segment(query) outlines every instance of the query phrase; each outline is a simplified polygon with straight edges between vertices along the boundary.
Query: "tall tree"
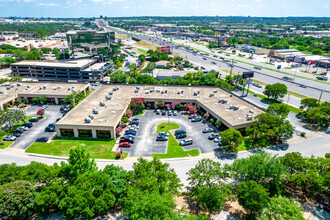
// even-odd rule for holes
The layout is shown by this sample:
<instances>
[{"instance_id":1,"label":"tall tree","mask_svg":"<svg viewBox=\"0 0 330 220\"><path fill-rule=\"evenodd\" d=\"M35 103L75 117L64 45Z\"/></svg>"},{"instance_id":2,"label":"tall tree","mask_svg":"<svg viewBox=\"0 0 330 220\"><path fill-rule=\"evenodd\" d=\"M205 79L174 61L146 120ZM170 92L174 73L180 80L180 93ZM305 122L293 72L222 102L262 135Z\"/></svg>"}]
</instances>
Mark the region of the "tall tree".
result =
<instances>
[{"instance_id":1,"label":"tall tree","mask_svg":"<svg viewBox=\"0 0 330 220\"><path fill-rule=\"evenodd\" d=\"M271 113L273 115L277 115L283 118L286 118L288 115L290 111L289 106L287 104L281 103L274 103L270 105L269 105L267 109L267 111Z\"/></svg>"},{"instance_id":2,"label":"tall tree","mask_svg":"<svg viewBox=\"0 0 330 220\"><path fill-rule=\"evenodd\" d=\"M265 89L263 93L268 97L272 98L276 100L279 98L283 98L286 93L287 95L287 89L286 85L278 83L274 84L270 84L266 85Z\"/></svg>"},{"instance_id":3,"label":"tall tree","mask_svg":"<svg viewBox=\"0 0 330 220\"><path fill-rule=\"evenodd\" d=\"M242 135L238 130L231 128L219 133L222 139L221 138L221 143L225 148L228 151L235 151L238 146L241 145L244 140L243 136Z\"/></svg>"}]
</instances>

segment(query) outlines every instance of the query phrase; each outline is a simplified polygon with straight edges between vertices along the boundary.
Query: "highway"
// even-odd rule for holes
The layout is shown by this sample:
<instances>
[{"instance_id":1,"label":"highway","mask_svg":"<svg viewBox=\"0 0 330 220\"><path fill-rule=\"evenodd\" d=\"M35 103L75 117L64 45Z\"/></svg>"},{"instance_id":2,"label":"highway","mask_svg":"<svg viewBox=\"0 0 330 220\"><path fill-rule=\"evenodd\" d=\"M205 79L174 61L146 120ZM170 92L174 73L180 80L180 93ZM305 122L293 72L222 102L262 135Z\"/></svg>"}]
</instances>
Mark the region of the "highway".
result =
<instances>
[{"instance_id":1,"label":"highway","mask_svg":"<svg viewBox=\"0 0 330 220\"><path fill-rule=\"evenodd\" d=\"M247 64L239 62L233 63L233 72L240 73L248 71L255 71L255 79L263 82L268 84L281 83L286 85L290 91L294 92L310 97L314 98L319 99L322 93L321 100L330 102L330 85L328 84L307 79L304 79L296 77L293 83L282 79L283 77L288 75L275 71L265 69L259 70L254 69L252 65ZM228 64L219 58L215 58L211 55L207 56L193 53L186 48L163 39L151 36L144 35L142 34L138 34L111 27L105 24L101 20L97 23L102 27L109 31L112 31L120 34L124 34L142 40L152 43L158 46L172 46L172 52L178 54L183 57L187 58L189 60L202 66L211 68L216 70L227 69L228 71ZM217 55L227 59L231 60L233 55L229 56ZM300 84L308 86L306 88L300 87ZM216 62L215 65L210 62ZM235 57L234 59L239 59ZM288 77L295 78L290 76Z\"/></svg>"}]
</instances>

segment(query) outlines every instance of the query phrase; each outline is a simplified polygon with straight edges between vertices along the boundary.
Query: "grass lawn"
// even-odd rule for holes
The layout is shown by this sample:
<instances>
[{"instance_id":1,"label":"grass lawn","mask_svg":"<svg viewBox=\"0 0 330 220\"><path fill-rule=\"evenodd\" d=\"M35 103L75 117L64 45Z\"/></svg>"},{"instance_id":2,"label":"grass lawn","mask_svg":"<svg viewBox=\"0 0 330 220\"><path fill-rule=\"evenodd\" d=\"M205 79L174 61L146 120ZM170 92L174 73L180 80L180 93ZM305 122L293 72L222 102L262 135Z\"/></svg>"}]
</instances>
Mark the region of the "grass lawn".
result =
<instances>
[{"instance_id":1,"label":"grass lawn","mask_svg":"<svg viewBox=\"0 0 330 220\"><path fill-rule=\"evenodd\" d=\"M49 143L33 143L26 151L26 153L32 153L48 155L57 156L69 156L69 150L81 146L85 148L90 154L91 158L98 159L116 159L116 152L112 151L116 140L87 139L88 140L76 139L55 139ZM123 159L127 157L128 153L123 152L120 159Z\"/></svg>"},{"instance_id":2,"label":"grass lawn","mask_svg":"<svg viewBox=\"0 0 330 220\"><path fill-rule=\"evenodd\" d=\"M4 149L10 146L13 142L9 141L5 141L5 144L0 143L2 144L0 144L0 149ZM2 139L2 138L1 137L1 139Z\"/></svg>"},{"instance_id":3,"label":"grass lawn","mask_svg":"<svg viewBox=\"0 0 330 220\"><path fill-rule=\"evenodd\" d=\"M127 35L119 34L115 33L116 36L121 39L127 40L131 38L132 37L130 37Z\"/></svg>"},{"instance_id":4,"label":"grass lawn","mask_svg":"<svg viewBox=\"0 0 330 220\"><path fill-rule=\"evenodd\" d=\"M151 43L141 40L142 41L140 41L136 43L134 43L135 46L139 46L145 48L149 50L149 49L156 50L157 48L157 46Z\"/></svg>"},{"instance_id":5,"label":"grass lawn","mask_svg":"<svg viewBox=\"0 0 330 220\"><path fill-rule=\"evenodd\" d=\"M167 149L167 153L165 154L152 154L153 158L159 159L172 158L187 157L188 155L191 156L198 156L200 153L199 149L193 149L185 151L179 144L177 140L175 138L169 131L169 130L178 129L180 128L180 126L174 123L163 123L158 125L157 129L157 133L162 132L166 132L170 133L168 143Z\"/></svg>"},{"instance_id":6,"label":"grass lawn","mask_svg":"<svg viewBox=\"0 0 330 220\"><path fill-rule=\"evenodd\" d=\"M136 49L141 53L145 55L147 55L147 51L143 49L139 48Z\"/></svg>"}]
</instances>

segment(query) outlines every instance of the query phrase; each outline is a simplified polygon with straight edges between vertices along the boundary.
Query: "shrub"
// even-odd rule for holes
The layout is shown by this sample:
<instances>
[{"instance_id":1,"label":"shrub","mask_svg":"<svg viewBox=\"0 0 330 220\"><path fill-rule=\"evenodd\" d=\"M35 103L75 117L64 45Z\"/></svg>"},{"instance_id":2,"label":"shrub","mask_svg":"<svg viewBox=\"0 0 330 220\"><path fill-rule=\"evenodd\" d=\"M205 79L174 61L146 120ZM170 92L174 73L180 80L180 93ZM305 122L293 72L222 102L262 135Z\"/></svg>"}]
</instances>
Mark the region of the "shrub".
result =
<instances>
[{"instance_id":1,"label":"shrub","mask_svg":"<svg viewBox=\"0 0 330 220\"><path fill-rule=\"evenodd\" d=\"M214 119L212 118L211 117L210 121L213 125L214 122Z\"/></svg>"},{"instance_id":2,"label":"shrub","mask_svg":"<svg viewBox=\"0 0 330 220\"><path fill-rule=\"evenodd\" d=\"M124 116L125 117L122 117L121 121L125 123L129 122L129 118Z\"/></svg>"},{"instance_id":3,"label":"shrub","mask_svg":"<svg viewBox=\"0 0 330 220\"><path fill-rule=\"evenodd\" d=\"M301 137L305 137L306 135L306 133L305 132L301 132L300 135Z\"/></svg>"}]
</instances>

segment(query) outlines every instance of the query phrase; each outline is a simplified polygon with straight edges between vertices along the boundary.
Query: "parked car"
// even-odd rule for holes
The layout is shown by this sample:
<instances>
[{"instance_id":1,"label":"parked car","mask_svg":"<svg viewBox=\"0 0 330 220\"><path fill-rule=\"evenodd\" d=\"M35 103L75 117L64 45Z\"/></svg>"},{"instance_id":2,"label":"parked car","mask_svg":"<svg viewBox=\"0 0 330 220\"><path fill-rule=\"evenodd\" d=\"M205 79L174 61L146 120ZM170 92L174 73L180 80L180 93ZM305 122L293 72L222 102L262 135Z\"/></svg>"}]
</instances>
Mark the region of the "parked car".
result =
<instances>
[{"instance_id":1,"label":"parked car","mask_svg":"<svg viewBox=\"0 0 330 220\"><path fill-rule=\"evenodd\" d=\"M135 141L136 140L132 137L128 136L124 136L120 138L120 142L127 142L134 143Z\"/></svg>"},{"instance_id":2,"label":"parked car","mask_svg":"<svg viewBox=\"0 0 330 220\"><path fill-rule=\"evenodd\" d=\"M188 119L192 119L196 117L198 115L190 115L189 114Z\"/></svg>"},{"instance_id":3,"label":"parked car","mask_svg":"<svg viewBox=\"0 0 330 220\"><path fill-rule=\"evenodd\" d=\"M120 142L119 145L119 147L131 147L131 143L129 142Z\"/></svg>"},{"instance_id":4,"label":"parked car","mask_svg":"<svg viewBox=\"0 0 330 220\"><path fill-rule=\"evenodd\" d=\"M138 130L139 129L139 125L135 124L131 124L133 125L129 125L128 128L129 129L133 128Z\"/></svg>"},{"instance_id":5,"label":"parked car","mask_svg":"<svg viewBox=\"0 0 330 220\"><path fill-rule=\"evenodd\" d=\"M21 128L25 131L26 131L30 128L23 126L21 127L19 128Z\"/></svg>"},{"instance_id":6,"label":"parked car","mask_svg":"<svg viewBox=\"0 0 330 220\"><path fill-rule=\"evenodd\" d=\"M189 145L193 144L193 140L191 139L187 139L180 141L180 145L183 146Z\"/></svg>"},{"instance_id":7,"label":"parked car","mask_svg":"<svg viewBox=\"0 0 330 220\"><path fill-rule=\"evenodd\" d=\"M22 126L30 128L34 125L33 124L32 122L25 122L27 123L23 123Z\"/></svg>"},{"instance_id":8,"label":"parked car","mask_svg":"<svg viewBox=\"0 0 330 220\"><path fill-rule=\"evenodd\" d=\"M203 120L202 117L196 117L192 119L191 122L199 122Z\"/></svg>"},{"instance_id":9,"label":"parked car","mask_svg":"<svg viewBox=\"0 0 330 220\"><path fill-rule=\"evenodd\" d=\"M172 116L172 111L170 109L168 112L168 116Z\"/></svg>"},{"instance_id":10,"label":"parked car","mask_svg":"<svg viewBox=\"0 0 330 220\"><path fill-rule=\"evenodd\" d=\"M169 137L169 133L167 132L160 132L159 135L164 136L165 136Z\"/></svg>"},{"instance_id":11,"label":"parked car","mask_svg":"<svg viewBox=\"0 0 330 220\"><path fill-rule=\"evenodd\" d=\"M130 120L129 125L139 125L139 122L137 121L131 121Z\"/></svg>"},{"instance_id":12,"label":"parked car","mask_svg":"<svg viewBox=\"0 0 330 220\"><path fill-rule=\"evenodd\" d=\"M252 85L258 88L262 88L262 86L260 84L253 82Z\"/></svg>"},{"instance_id":13,"label":"parked car","mask_svg":"<svg viewBox=\"0 0 330 220\"><path fill-rule=\"evenodd\" d=\"M177 116L177 111L173 111L173 116Z\"/></svg>"},{"instance_id":14,"label":"parked car","mask_svg":"<svg viewBox=\"0 0 330 220\"><path fill-rule=\"evenodd\" d=\"M16 129L16 132L23 133L24 133L25 130L21 127L20 127Z\"/></svg>"},{"instance_id":15,"label":"parked car","mask_svg":"<svg viewBox=\"0 0 330 220\"><path fill-rule=\"evenodd\" d=\"M63 110L63 112L68 112L70 110L69 107L65 107Z\"/></svg>"},{"instance_id":16,"label":"parked car","mask_svg":"<svg viewBox=\"0 0 330 220\"><path fill-rule=\"evenodd\" d=\"M140 122L139 121L141 120L138 118L133 118L132 121Z\"/></svg>"},{"instance_id":17,"label":"parked car","mask_svg":"<svg viewBox=\"0 0 330 220\"><path fill-rule=\"evenodd\" d=\"M51 126L49 126L45 128L45 132L54 132L56 130L55 127Z\"/></svg>"},{"instance_id":18,"label":"parked car","mask_svg":"<svg viewBox=\"0 0 330 220\"><path fill-rule=\"evenodd\" d=\"M57 123L60 119L61 121L61 118L57 118L56 121Z\"/></svg>"},{"instance_id":19,"label":"parked car","mask_svg":"<svg viewBox=\"0 0 330 220\"><path fill-rule=\"evenodd\" d=\"M127 130L125 133L125 135L134 135L135 136L136 135L136 131L131 130Z\"/></svg>"},{"instance_id":20,"label":"parked car","mask_svg":"<svg viewBox=\"0 0 330 220\"><path fill-rule=\"evenodd\" d=\"M162 113L162 115L166 115L166 110L163 110Z\"/></svg>"},{"instance_id":21,"label":"parked car","mask_svg":"<svg viewBox=\"0 0 330 220\"><path fill-rule=\"evenodd\" d=\"M213 61L210 63L216 65L216 62Z\"/></svg>"},{"instance_id":22,"label":"parked car","mask_svg":"<svg viewBox=\"0 0 330 220\"><path fill-rule=\"evenodd\" d=\"M16 137L12 135L7 135L3 137L3 141L15 141L16 139Z\"/></svg>"},{"instance_id":23,"label":"parked car","mask_svg":"<svg viewBox=\"0 0 330 220\"><path fill-rule=\"evenodd\" d=\"M327 72L323 72L321 73L319 74L321 75L327 75Z\"/></svg>"},{"instance_id":24,"label":"parked car","mask_svg":"<svg viewBox=\"0 0 330 220\"><path fill-rule=\"evenodd\" d=\"M169 137L164 135L158 135L156 139L156 141L167 141Z\"/></svg>"},{"instance_id":25,"label":"parked car","mask_svg":"<svg viewBox=\"0 0 330 220\"><path fill-rule=\"evenodd\" d=\"M203 131L203 133L207 133L212 132L215 130L212 128L207 127L209 128L204 128Z\"/></svg>"},{"instance_id":26,"label":"parked car","mask_svg":"<svg viewBox=\"0 0 330 220\"><path fill-rule=\"evenodd\" d=\"M176 134L176 139L186 138L184 137L186 137L186 133L181 133L177 135Z\"/></svg>"},{"instance_id":27,"label":"parked car","mask_svg":"<svg viewBox=\"0 0 330 220\"><path fill-rule=\"evenodd\" d=\"M307 86L303 84L299 84L299 86L303 88L307 88Z\"/></svg>"},{"instance_id":28,"label":"parked car","mask_svg":"<svg viewBox=\"0 0 330 220\"><path fill-rule=\"evenodd\" d=\"M176 130L175 132L175 136L179 135L177 134L182 134L182 133L186 134L186 131L184 130Z\"/></svg>"},{"instance_id":29,"label":"parked car","mask_svg":"<svg viewBox=\"0 0 330 220\"><path fill-rule=\"evenodd\" d=\"M160 110L158 108L156 111L156 115L160 115Z\"/></svg>"},{"instance_id":30,"label":"parked car","mask_svg":"<svg viewBox=\"0 0 330 220\"><path fill-rule=\"evenodd\" d=\"M262 68L257 66L254 66L254 69L262 70Z\"/></svg>"},{"instance_id":31,"label":"parked car","mask_svg":"<svg viewBox=\"0 0 330 220\"><path fill-rule=\"evenodd\" d=\"M44 105L40 108L46 110L44 109L48 108L48 105Z\"/></svg>"},{"instance_id":32,"label":"parked car","mask_svg":"<svg viewBox=\"0 0 330 220\"><path fill-rule=\"evenodd\" d=\"M39 118L35 117L33 117L29 119L29 122L38 122L39 120Z\"/></svg>"},{"instance_id":33,"label":"parked car","mask_svg":"<svg viewBox=\"0 0 330 220\"><path fill-rule=\"evenodd\" d=\"M221 141L221 137L218 137L214 139L215 144L216 143L219 143Z\"/></svg>"},{"instance_id":34,"label":"parked car","mask_svg":"<svg viewBox=\"0 0 330 220\"><path fill-rule=\"evenodd\" d=\"M52 123L47 126L54 127L55 127L55 123Z\"/></svg>"},{"instance_id":35,"label":"parked car","mask_svg":"<svg viewBox=\"0 0 330 220\"><path fill-rule=\"evenodd\" d=\"M16 137L20 137L21 135L21 133L16 131L14 131L11 135L15 136Z\"/></svg>"},{"instance_id":36,"label":"parked car","mask_svg":"<svg viewBox=\"0 0 330 220\"><path fill-rule=\"evenodd\" d=\"M328 79L328 77L324 76L318 76L316 77L318 80L327 81Z\"/></svg>"},{"instance_id":37,"label":"parked car","mask_svg":"<svg viewBox=\"0 0 330 220\"><path fill-rule=\"evenodd\" d=\"M36 141L37 142L47 142L49 139L46 137L39 137L41 138L37 138Z\"/></svg>"},{"instance_id":38,"label":"parked car","mask_svg":"<svg viewBox=\"0 0 330 220\"><path fill-rule=\"evenodd\" d=\"M208 136L209 141L210 140L213 140L218 137L219 137L221 136L217 133L212 133L212 134Z\"/></svg>"}]
</instances>

